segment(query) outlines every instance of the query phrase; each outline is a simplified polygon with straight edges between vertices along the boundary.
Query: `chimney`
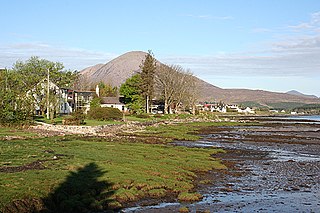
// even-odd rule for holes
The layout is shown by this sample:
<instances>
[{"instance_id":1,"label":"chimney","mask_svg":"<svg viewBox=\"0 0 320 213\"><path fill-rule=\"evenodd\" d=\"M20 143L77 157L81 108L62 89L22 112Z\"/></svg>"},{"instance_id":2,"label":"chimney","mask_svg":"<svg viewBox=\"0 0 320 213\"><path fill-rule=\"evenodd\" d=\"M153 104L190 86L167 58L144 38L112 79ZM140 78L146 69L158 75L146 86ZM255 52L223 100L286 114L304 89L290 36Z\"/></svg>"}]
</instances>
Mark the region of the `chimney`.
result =
<instances>
[{"instance_id":1,"label":"chimney","mask_svg":"<svg viewBox=\"0 0 320 213\"><path fill-rule=\"evenodd\" d=\"M98 97L100 96L99 93L99 87L100 86L96 85L96 93Z\"/></svg>"}]
</instances>

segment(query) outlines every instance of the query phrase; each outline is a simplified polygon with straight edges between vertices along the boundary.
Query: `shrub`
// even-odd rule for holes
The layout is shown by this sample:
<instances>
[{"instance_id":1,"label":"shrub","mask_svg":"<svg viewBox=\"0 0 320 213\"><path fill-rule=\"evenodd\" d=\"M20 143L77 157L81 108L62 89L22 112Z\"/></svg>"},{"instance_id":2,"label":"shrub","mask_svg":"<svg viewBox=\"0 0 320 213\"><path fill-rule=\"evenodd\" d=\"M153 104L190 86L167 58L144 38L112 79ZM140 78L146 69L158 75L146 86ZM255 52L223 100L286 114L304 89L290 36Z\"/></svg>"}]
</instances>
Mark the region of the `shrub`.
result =
<instances>
[{"instance_id":1,"label":"shrub","mask_svg":"<svg viewBox=\"0 0 320 213\"><path fill-rule=\"evenodd\" d=\"M136 117L139 118L149 118L150 116L148 114L144 113L140 114L137 114Z\"/></svg>"},{"instance_id":2,"label":"shrub","mask_svg":"<svg viewBox=\"0 0 320 213\"><path fill-rule=\"evenodd\" d=\"M179 209L179 213L189 213L189 209L186 207L182 207Z\"/></svg>"},{"instance_id":3,"label":"shrub","mask_svg":"<svg viewBox=\"0 0 320 213\"><path fill-rule=\"evenodd\" d=\"M115 108L106 107L102 107L100 108L95 108L94 110L90 110L88 113L88 117L91 119L103 121L110 120L122 120L123 116L123 114L119 109Z\"/></svg>"},{"instance_id":4,"label":"shrub","mask_svg":"<svg viewBox=\"0 0 320 213\"><path fill-rule=\"evenodd\" d=\"M202 199L202 195L201 195L198 193L193 193L183 192L178 195L178 200L184 202L194 202L198 201Z\"/></svg>"},{"instance_id":5,"label":"shrub","mask_svg":"<svg viewBox=\"0 0 320 213\"><path fill-rule=\"evenodd\" d=\"M78 125L85 124L84 119L85 121L85 115L82 110L78 110L74 112L69 115L71 116L65 118L64 120L63 118L62 124L65 125Z\"/></svg>"}]
</instances>

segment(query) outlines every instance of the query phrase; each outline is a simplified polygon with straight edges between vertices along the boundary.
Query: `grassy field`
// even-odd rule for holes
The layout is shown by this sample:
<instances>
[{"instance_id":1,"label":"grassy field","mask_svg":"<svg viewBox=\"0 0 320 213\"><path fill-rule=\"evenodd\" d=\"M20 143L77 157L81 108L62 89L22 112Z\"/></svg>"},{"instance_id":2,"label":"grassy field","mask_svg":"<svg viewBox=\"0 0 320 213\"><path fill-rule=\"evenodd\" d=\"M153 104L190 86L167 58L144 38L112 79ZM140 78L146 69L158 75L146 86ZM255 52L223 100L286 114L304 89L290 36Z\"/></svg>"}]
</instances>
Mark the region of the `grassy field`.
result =
<instances>
[{"instance_id":1,"label":"grassy field","mask_svg":"<svg viewBox=\"0 0 320 213\"><path fill-rule=\"evenodd\" d=\"M74 136L42 138L22 140L0 141L0 167L1 171L0 200L0 207L3 207L12 201L22 199L41 198L46 208L63 211L67 209L80 210L79 208L91 208L88 210L95 210L111 208L120 208L125 204L145 198L159 198L167 196L172 196L184 201L194 201L202 197L194 191L194 181L199 173L214 169L225 169L225 166L213 158L214 154L223 151L218 149L208 149L177 147L166 144L148 144L139 142L139 137L157 137L161 143L161 138L167 140L179 139L194 140L200 137L194 135L197 129L209 125L218 125L213 123L189 123L191 124L168 125L161 125L157 127L148 127L146 131L140 132L138 137L133 140L127 137L111 141L110 139L78 137ZM235 125L230 123L221 123L219 125ZM4 168L14 172L8 173ZM74 194L69 195L70 191ZM59 202L52 200L60 200Z\"/></svg>"},{"instance_id":2,"label":"grassy field","mask_svg":"<svg viewBox=\"0 0 320 213\"><path fill-rule=\"evenodd\" d=\"M171 142L175 140L192 141L200 139L202 137L198 133L200 129L208 127L219 126L230 126L251 125L253 124L258 125L255 123L249 123L229 122L194 122L190 123L179 123L167 125L166 124L162 124L158 126L151 126L146 128L145 131L137 132L130 134L126 134L140 137L139 136L146 140L149 138L157 140L166 143Z\"/></svg>"},{"instance_id":3,"label":"grassy field","mask_svg":"<svg viewBox=\"0 0 320 213\"><path fill-rule=\"evenodd\" d=\"M7 137L32 137L37 135L37 134L29 132L24 129L15 128L1 127L0 125L0 140L5 139Z\"/></svg>"}]
</instances>

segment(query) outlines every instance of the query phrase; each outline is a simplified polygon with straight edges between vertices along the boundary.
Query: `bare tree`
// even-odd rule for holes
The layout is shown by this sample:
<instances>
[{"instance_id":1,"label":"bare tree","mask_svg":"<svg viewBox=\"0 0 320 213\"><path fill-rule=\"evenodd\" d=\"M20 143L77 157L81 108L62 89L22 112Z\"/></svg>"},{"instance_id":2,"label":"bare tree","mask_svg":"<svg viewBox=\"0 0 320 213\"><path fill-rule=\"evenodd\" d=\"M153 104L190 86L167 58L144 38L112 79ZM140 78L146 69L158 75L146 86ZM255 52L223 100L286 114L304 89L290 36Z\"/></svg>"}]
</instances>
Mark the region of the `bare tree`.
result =
<instances>
[{"instance_id":1,"label":"bare tree","mask_svg":"<svg viewBox=\"0 0 320 213\"><path fill-rule=\"evenodd\" d=\"M80 72L77 76L77 77L74 83L73 88L75 90L86 91L87 89L87 91L92 89L92 86L94 89L94 84L91 83L88 76L86 75L80 74Z\"/></svg>"},{"instance_id":2,"label":"bare tree","mask_svg":"<svg viewBox=\"0 0 320 213\"><path fill-rule=\"evenodd\" d=\"M183 102L184 106L189 109L191 109L191 113L194 114L196 113L196 104L199 94L199 81L197 81L197 80L190 71L186 74L186 80L188 87L186 88L185 95Z\"/></svg>"},{"instance_id":3,"label":"bare tree","mask_svg":"<svg viewBox=\"0 0 320 213\"><path fill-rule=\"evenodd\" d=\"M156 91L160 97L161 96L164 100L164 113L166 114L171 113L171 108L170 106L174 103L175 93L175 81L176 81L175 77L177 74L175 70L172 66L164 65L163 64L158 67L158 70L155 75L155 87Z\"/></svg>"},{"instance_id":4,"label":"bare tree","mask_svg":"<svg viewBox=\"0 0 320 213\"><path fill-rule=\"evenodd\" d=\"M164 107L164 114L171 113L171 107L174 106L175 112L178 112L181 106L192 106L194 113L195 109L195 104L197 96L197 90L196 79L190 71L191 70L184 70L181 66L175 65L161 65L158 69L155 76L156 88L157 92L163 97L165 106Z\"/></svg>"}]
</instances>

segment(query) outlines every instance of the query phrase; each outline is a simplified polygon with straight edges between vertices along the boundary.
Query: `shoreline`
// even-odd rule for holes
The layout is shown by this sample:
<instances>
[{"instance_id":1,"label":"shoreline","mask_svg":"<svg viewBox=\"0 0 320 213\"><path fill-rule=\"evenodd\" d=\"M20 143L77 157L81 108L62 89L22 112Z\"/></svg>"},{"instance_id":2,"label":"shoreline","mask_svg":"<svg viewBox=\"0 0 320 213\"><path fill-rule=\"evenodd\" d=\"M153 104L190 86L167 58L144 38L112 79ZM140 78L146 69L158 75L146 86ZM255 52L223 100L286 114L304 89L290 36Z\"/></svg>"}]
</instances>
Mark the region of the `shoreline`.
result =
<instances>
[{"instance_id":1,"label":"shoreline","mask_svg":"<svg viewBox=\"0 0 320 213\"><path fill-rule=\"evenodd\" d=\"M195 142L184 142L175 145L194 147L204 147L217 146L226 149L227 153L217 155L228 168L228 172L224 173L211 171L211 179L217 181L198 189L205 195L202 201L190 204L183 204L171 203L150 207L144 207L139 209L135 209L135 212L168 212L177 211L182 207L186 207L191 211L208 211L229 212L242 211L249 212L258 211L262 212L275 211L287 212L298 211L310 211L318 209L320 205L320 153L316 151L320 149L320 125L307 123L301 124L286 122L273 124L271 125L261 124L258 129L249 126L233 127L217 127L204 129L203 134L208 137ZM238 141L242 141L243 146L238 146ZM282 139L278 137L286 135L289 137ZM263 141L256 141L263 138ZM297 138L298 142L293 142ZM265 139L263 135L268 136ZM239 135L244 137L238 138Z\"/></svg>"},{"instance_id":2,"label":"shoreline","mask_svg":"<svg viewBox=\"0 0 320 213\"><path fill-rule=\"evenodd\" d=\"M270 147L276 147L277 149L284 148L287 154L295 154L297 149L301 148L302 154L308 153L315 155L318 153L312 153L312 150L320 150L319 134L320 130L320 124L311 124L307 122L297 123L290 123L291 120L286 120L281 123L265 123L257 122L258 118L255 123L240 123L240 121L234 126L214 126L213 124L206 126L202 126L198 131L193 133L201 136L201 140L189 141L185 141L184 144L166 143L166 146L192 146L203 147L218 146L212 142L218 142L223 145L237 145L240 139L242 144L260 147L265 144L267 149L259 151L261 157L255 159L256 162L271 161L267 164L263 163L256 164L264 171L268 171L268 167L274 166L271 160L274 156L265 157L273 151ZM231 204L227 204L225 199L229 196L233 197L240 193L245 193L255 192L255 187L243 187L240 189L235 188L236 184L230 182L235 181L239 178L245 180L246 178L257 177L257 175L253 175L254 170L250 166L249 160L251 154L240 147L230 147L220 146L229 152L225 154L218 154L211 156L214 158L220 158L222 162L230 168L226 171L214 170L207 173L197 173L198 177L195 182L196 190L202 193L204 198L199 202L189 204L187 203L178 204L176 195L171 195L165 198L144 199L132 203L126 207L130 207L143 205L141 211L146 212L146 209L154 212L156 208L160 208L159 211L178 211L180 207L187 207L191 210L207 211L208 209L216 211L218 207L223 211L229 208ZM298 185L310 186L310 184L296 184L297 186L286 188L282 187L282 191L288 193L293 193L302 192ZM307 166L301 160L287 159L282 162L291 165ZM159 204L162 207L151 207L147 205ZM233 208L240 208L237 203L232 203ZM161 123L166 127L174 123ZM241 159L240 156L247 156L249 159ZM245 208L251 208L250 204L246 203ZM159 128L158 124L154 123L150 126L156 125L155 129ZM257 156L257 152L252 152L252 156ZM170 207L165 206L168 202L172 204ZM141 136L148 138L153 134ZM315 183L318 191L319 183ZM212 189L216 187L212 192L206 189ZM216 198L212 195L219 195L220 197ZM139 209L135 209L134 212L139 212ZM245 119L245 122L250 121L254 121ZM114 137L109 135L108 139ZM119 136L125 138L130 136ZM175 124L179 125L176 119ZM231 155L235 160L230 159ZM259 139L264 139L261 141L256 141ZM319 177L309 177L312 179ZM312 206L319 204L310 204ZM126 212L126 208L122 211ZM229 121L234 119L228 119Z\"/></svg>"}]
</instances>

